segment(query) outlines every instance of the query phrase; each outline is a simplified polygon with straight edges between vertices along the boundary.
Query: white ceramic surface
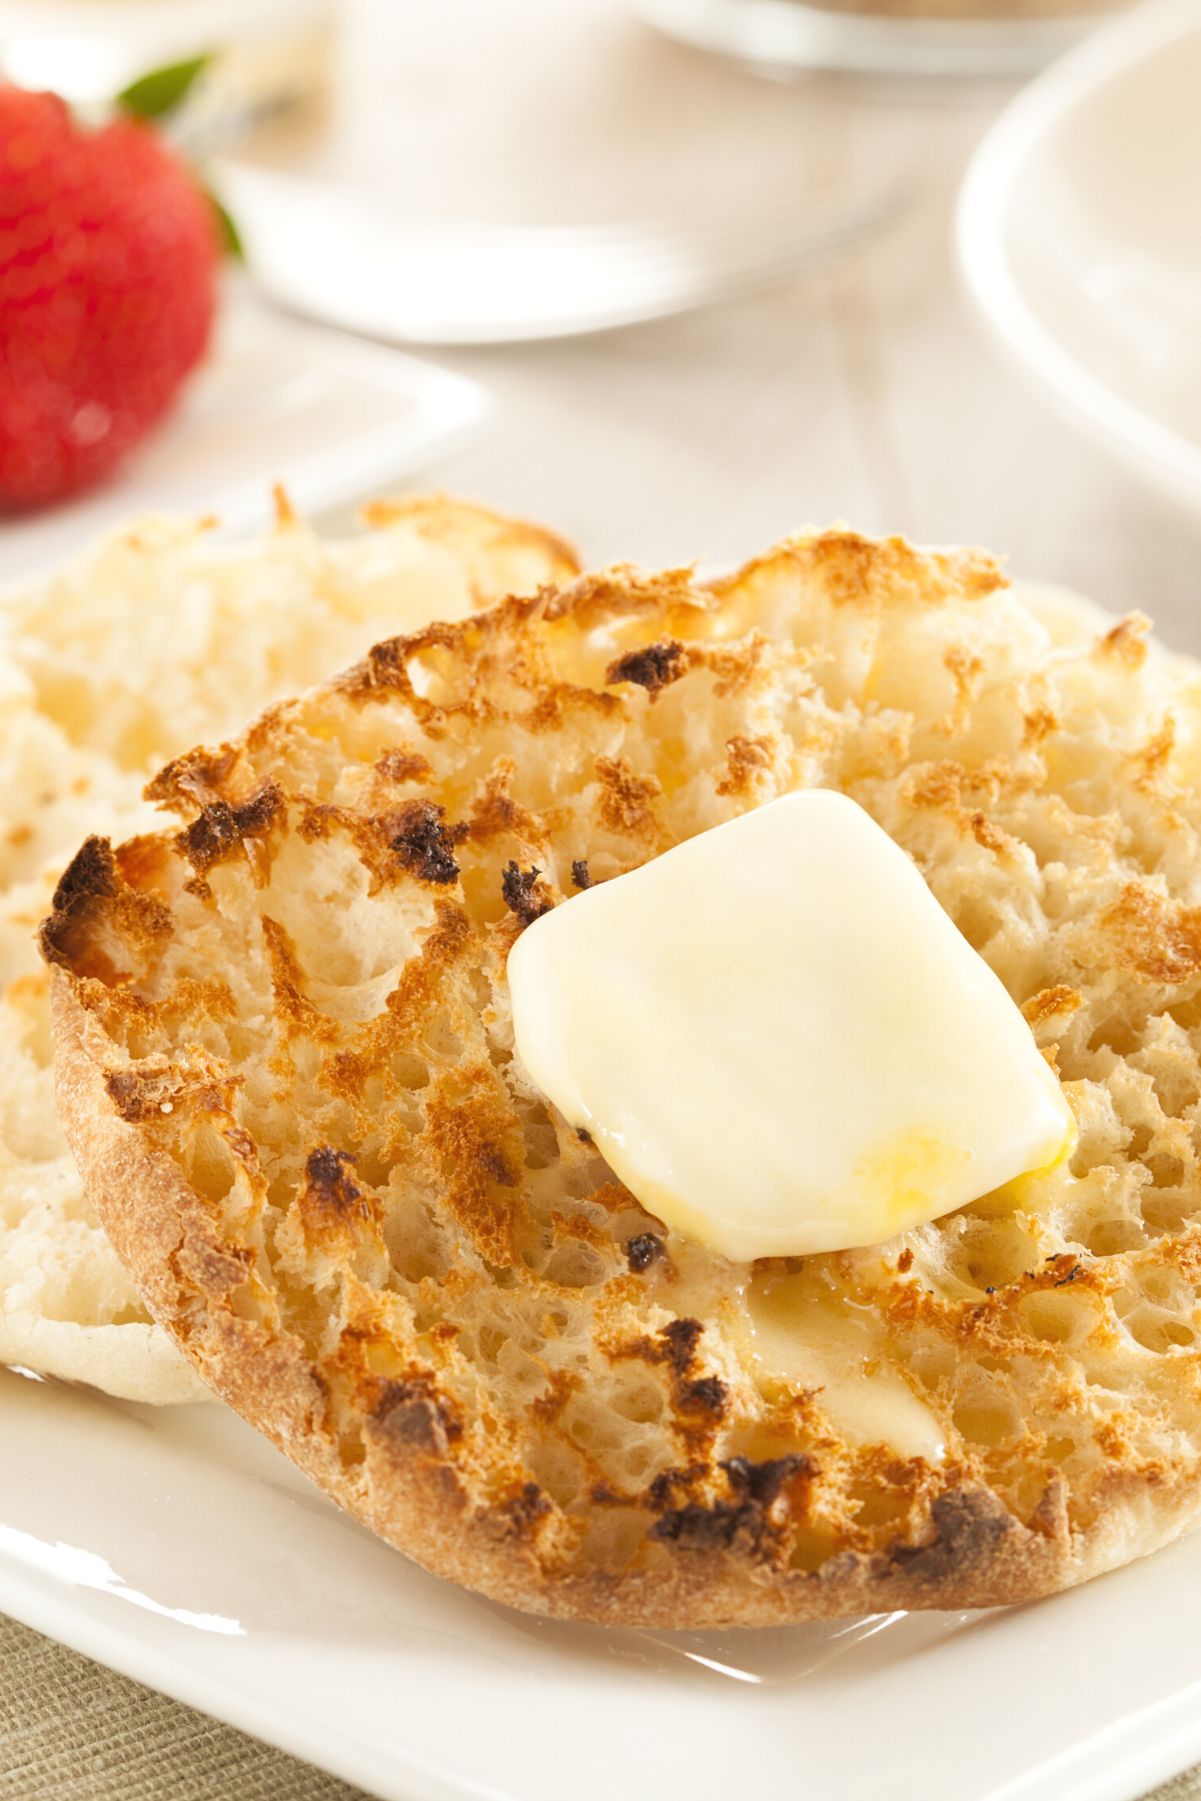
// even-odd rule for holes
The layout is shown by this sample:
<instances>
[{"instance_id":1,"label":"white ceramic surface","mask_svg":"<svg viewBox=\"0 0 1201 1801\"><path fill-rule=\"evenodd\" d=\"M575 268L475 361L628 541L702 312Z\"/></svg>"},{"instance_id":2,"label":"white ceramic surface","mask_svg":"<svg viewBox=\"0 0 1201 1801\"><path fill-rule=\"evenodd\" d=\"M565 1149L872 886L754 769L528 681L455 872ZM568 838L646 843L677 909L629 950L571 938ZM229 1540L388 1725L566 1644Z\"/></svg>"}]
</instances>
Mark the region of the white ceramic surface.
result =
<instances>
[{"instance_id":1,"label":"white ceramic surface","mask_svg":"<svg viewBox=\"0 0 1201 1801\"><path fill-rule=\"evenodd\" d=\"M979 147L963 185L958 212L958 248L969 285L984 314L1014 353L1138 476L1163 487L1190 506L1201 507L1201 186L1201 0L1167 0L1138 8L1051 68L1012 102Z\"/></svg>"},{"instance_id":2,"label":"white ceramic surface","mask_svg":"<svg viewBox=\"0 0 1201 1801\"><path fill-rule=\"evenodd\" d=\"M271 512L271 485L282 481L295 504L308 513L331 507L419 470L449 449L484 413L484 394L477 384L416 358L295 322L256 303L239 283L233 285L215 349L165 426L140 445L113 481L76 501L22 517L0 518L0 585L56 563L108 527L150 510L217 515L228 532L248 532L265 523Z\"/></svg>"},{"instance_id":3,"label":"white ceramic surface","mask_svg":"<svg viewBox=\"0 0 1201 1801\"><path fill-rule=\"evenodd\" d=\"M1201 1638L1195 1627L1201 1536L1068 1596L1022 1610L986 1615L905 1615L755 1633L660 1634L538 1624L428 1578L340 1514L244 1425L215 1405L154 1412L0 1371L0 1609L100 1660L396 1801L644 1801L702 1801L773 1794L858 1801L1126 1801L1201 1755Z\"/></svg>"}]
</instances>

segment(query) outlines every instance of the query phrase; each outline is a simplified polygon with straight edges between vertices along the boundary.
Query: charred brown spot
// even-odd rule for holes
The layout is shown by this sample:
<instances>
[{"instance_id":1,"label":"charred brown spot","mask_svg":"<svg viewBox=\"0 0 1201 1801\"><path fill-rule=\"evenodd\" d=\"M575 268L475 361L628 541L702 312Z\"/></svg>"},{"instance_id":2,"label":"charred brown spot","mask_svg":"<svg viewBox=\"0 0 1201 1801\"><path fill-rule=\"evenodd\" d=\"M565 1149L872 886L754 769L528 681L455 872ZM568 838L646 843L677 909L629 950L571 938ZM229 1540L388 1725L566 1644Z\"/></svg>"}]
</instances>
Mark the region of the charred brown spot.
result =
<instances>
[{"instance_id":1,"label":"charred brown spot","mask_svg":"<svg viewBox=\"0 0 1201 1801\"><path fill-rule=\"evenodd\" d=\"M502 895L506 905L525 927L551 910L554 903L539 890L540 869L535 865L523 872L515 860L510 860L502 876Z\"/></svg>"},{"instance_id":2,"label":"charred brown spot","mask_svg":"<svg viewBox=\"0 0 1201 1801\"><path fill-rule=\"evenodd\" d=\"M650 1536L660 1541L670 1543L687 1550L709 1550L730 1548L743 1524L743 1509L726 1502L710 1504L692 1503L664 1514L651 1527Z\"/></svg>"},{"instance_id":3,"label":"charred brown spot","mask_svg":"<svg viewBox=\"0 0 1201 1801\"><path fill-rule=\"evenodd\" d=\"M935 1586L949 1579L967 1583L975 1571L987 1569L993 1563L998 1545L1011 1529L1011 1521L998 1502L988 1502L982 1496L956 1491L936 1498L930 1512L933 1531L932 1541L919 1545L894 1544L888 1556L911 1577Z\"/></svg>"},{"instance_id":4,"label":"charred brown spot","mask_svg":"<svg viewBox=\"0 0 1201 1801\"><path fill-rule=\"evenodd\" d=\"M335 828L342 826L353 836L356 822L349 817L345 810L330 803L312 803L302 802L296 828L299 836L306 844L330 839Z\"/></svg>"},{"instance_id":5,"label":"charred brown spot","mask_svg":"<svg viewBox=\"0 0 1201 1801\"><path fill-rule=\"evenodd\" d=\"M696 1349L704 1329L700 1321L694 1318L684 1317L675 1319L662 1329L660 1336L663 1341L663 1356L678 1376L687 1374L693 1362Z\"/></svg>"},{"instance_id":6,"label":"charred brown spot","mask_svg":"<svg viewBox=\"0 0 1201 1801\"><path fill-rule=\"evenodd\" d=\"M649 1485L646 1492L649 1505L658 1513L681 1504L698 1481L702 1480L708 1472L708 1465L699 1462L682 1467L669 1467L658 1474Z\"/></svg>"},{"instance_id":7,"label":"charred brown spot","mask_svg":"<svg viewBox=\"0 0 1201 1801\"><path fill-rule=\"evenodd\" d=\"M65 965L75 964L86 950L81 940L89 920L99 903L112 898L116 892L115 864L110 841L93 835L87 839L60 878L53 896L51 915L42 924L38 935L42 953L48 962ZM78 973L89 973L81 966Z\"/></svg>"},{"instance_id":8,"label":"charred brown spot","mask_svg":"<svg viewBox=\"0 0 1201 1801\"><path fill-rule=\"evenodd\" d=\"M669 1506L651 1528L651 1537L686 1550L710 1551L730 1548L740 1542L754 1553L761 1552L780 1532L771 1515L789 1480L810 1472L809 1460L799 1454L757 1463L739 1457L720 1464L729 1484L729 1497L715 1500L687 1500L682 1506ZM674 1484L661 1486L654 1484L649 1492L652 1506L674 1496Z\"/></svg>"},{"instance_id":9,"label":"charred brown spot","mask_svg":"<svg viewBox=\"0 0 1201 1801\"><path fill-rule=\"evenodd\" d=\"M720 1415L724 1409L728 1396L726 1384L717 1376L708 1376L681 1385L676 1405L682 1412L700 1414Z\"/></svg>"},{"instance_id":10,"label":"charred brown spot","mask_svg":"<svg viewBox=\"0 0 1201 1801\"><path fill-rule=\"evenodd\" d=\"M517 1492L499 1504L498 1512L514 1536L525 1536L536 1526L537 1522L553 1511L552 1504L535 1481L527 1481Z\"/></svg>"},{"instance_id":11,"label":"charred brown spot","mask_svg":"<svg viewBox=\"0 0 1201 1801\"><path fill-rule=\"evenodd\" d=\"M716 1376L702 1374L696 1367L696 1350L704 1329L698 1319L685 1317L672 1320L654 1337L637 1336L620 1347L616 1354L656 1366L666 1365L670 1368L676 1413L693 1418L680 1421L681 1428L695 1435L698 1429L708 1430L714 1418L723 1411L727 1395L725 1384ZM704 1416L709 1416L703 1427Z\"/></svg>"},{"instance_id":12,"label":"charred brown spot","mask_svg":"<svg viewBox=\"0 0 1201 1801\"><path fill-rule=\"evenodd\" d=\"M615 660L608 668L606 678L607 684L632 683L644 687L653 699L660 690L686 673L688 658L683 644L676 640L668 640L632 651Z\"/></svg>"},{"instance_id":13,"label":"charred brown spot","mask_svg":"<svg viewBox=\"0 0 1201 1801\"><path fill-rule=\"evenodd\" d=\"M627 1242L626 1249L627 1261L631 1272L640 1274L646 1271L664 1252L664 1241L653 1233L643 1233L633 1237Z\"/></svg>"},{"instance_id":14,"label":"charred brown spot","mask_svg":"<svg viewBox=\"0 0 1201 1801\"><path fill-rule=\"evenodd\" d=\"M204 875L209 869L248 842L262 838L271 828L283 805L283 795L277 784L269 782L241 806L234 807L224 800L217 800L204 807L199 816L176 837L175 843L199 875Z\"/></svg>"},{"instance_id":15,"label":"charred brown spot","mask_svg":"<svg viewBox=\"0 0 1201 1801\"><path fill-rule=\"evenodd\" d=\"M754 1502L764 1507L770 1506L779 1496L785 1484L796 1475L813 1473L812 1461L802 1454L788 1454L778 1458L756 1461L741 1456L724 1461L721 1466L726 1472L732 1484L744 1490Z\"/></svg>"},{"instance_id":16,"label":"charred brown spot","mask_svg":"<svg viewBox=\"0 0 1201 1801\"><path fill-rule=\"evenodd\" d=\"M571 866L573 885L580 891L589 889L593 884L586 859L574 859Z\"/></svg>"},{"instance_id":17,"label":"charred brown spot","mask_svg":"<svg viewBox=\"0 0 1201 1801\"><path fill-rule=\"evenodd\" d=\"M907 1273L912 1267L914 1258L912 1249L908 1247L901 1252L897 1262L897 1268L899 1273Z\"/></svg>"},{"instance_id":18,"label":"charred brown spot","mask_svg":"<svg viewBox=\"0 0 1201 1801\"><path fill-rule=\"evenodd\" d=\"M697 1369L696 1354L704 1329L700 1321L690 1316L671 1320L655 1338L639 1337L624 1347L621 1353L653 1365L667 1365L671 1371L674 1405L678 1426L688 1437L708 1436L726 1408L728 1391L725 1383L716 1375L702 1373Z\"/></svg>"},{"instance_id":19,"label":"charred brown spot","mask_svg":"<svg viewBox=\"0 0 1201 1801\"><path fill-rule=\"evenodd\" d=\"M381 641L370 647L362 663L347 673L347 681L352 690L363 691L399 689L402 693L410 691L407 664L413 646L410 638L402 636Z\"/></svg>"},{"instance_id":20,"label":"charred brown spot","mask_svg":"<svg viewBox=\"0 0 1201 1801\"><path fill-rule=\"evenodd\" d=\"M111 845L107 839L93 836L88 838L65 870L55 889L52 904L55 911L69 911L82 900L110 897L115 892L114 861Z\"/></svg>"},{"instance_id":21,"label":"charred brown spot","mask_svg":"<svg viewBox=\"0 0 1201 1801\"><path fill-rule=\"evenodd\" d=\"M443 885L455 882L461 872L452 850L466 835L466 826L448 826L444 807L428 801L412 801L401 811L391 837L391 847L406 868L423 880Z\"/></svg>"},{"instance_id":22,"label":"charred brown spot","mask_svg":"<svg viewBox=\"0 0 1201 1801\"><path fill-rule=\"evenodd\" d=\"M409 1379L385 1381L371 1418L379 1434L395 1443L436 1456L444 1456L452 1442L461 1437L462 1428L429 1376L419 1375Z\"/></svg>"},{"instance_id":23,"label":"charred brown spot","mask_svg":"<svg viewBox=\"0 0 1201 1801\"><path fill-rule=\"evenodd\" d=\"M367 1210L364 1195L352 1177L356 1159L352 1153L324 1146L311 1151L305 1165L306 1198L340 1216Z\"/></svg>"}]
</instances>

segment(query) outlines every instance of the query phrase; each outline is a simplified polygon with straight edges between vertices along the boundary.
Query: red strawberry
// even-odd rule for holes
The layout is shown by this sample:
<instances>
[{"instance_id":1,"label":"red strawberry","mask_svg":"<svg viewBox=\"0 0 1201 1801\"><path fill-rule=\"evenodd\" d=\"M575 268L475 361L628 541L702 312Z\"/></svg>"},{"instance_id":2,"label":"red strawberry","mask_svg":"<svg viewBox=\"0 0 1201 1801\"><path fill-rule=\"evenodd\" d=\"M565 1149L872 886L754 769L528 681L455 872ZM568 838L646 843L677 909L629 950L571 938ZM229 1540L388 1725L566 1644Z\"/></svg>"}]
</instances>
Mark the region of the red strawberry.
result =
<instances>
[{"instance_id":1,"label":"red strawberry","mask_svg":"<svg viewBox=\"0 0 1201 1801\"><path fill-rule=\"evenodd\" d=\"M214 312L220 247L213 207L187 168L149 125L125 118L90 132L80 127L57 96L0 85L0 507L26 506L64 497L102 479L167 409L208 344Z\"/></svg>"}]
</instances>

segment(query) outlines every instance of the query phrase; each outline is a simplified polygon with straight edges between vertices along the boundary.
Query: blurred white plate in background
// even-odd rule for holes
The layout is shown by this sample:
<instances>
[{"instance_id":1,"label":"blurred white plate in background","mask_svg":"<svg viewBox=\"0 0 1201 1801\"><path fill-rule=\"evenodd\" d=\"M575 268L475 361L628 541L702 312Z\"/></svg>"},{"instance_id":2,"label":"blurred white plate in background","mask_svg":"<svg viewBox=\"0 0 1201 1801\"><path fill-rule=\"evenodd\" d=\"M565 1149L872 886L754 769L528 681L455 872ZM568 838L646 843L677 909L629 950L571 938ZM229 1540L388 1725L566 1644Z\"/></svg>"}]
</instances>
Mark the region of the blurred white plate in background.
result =
<instances>
[{"instance_id":1,"label":"blurred white plate in background","mask_svg":"<svg viewBox=\"0 0 1201 1801\"><path fill-rule=\"evenodd\" d=\"M1133 472L1197 508L1201 502L1201 0L1170 0L1135 10L1062 60L1019 95L986 136L969 169L958 204L958 239L961 262L977 304L1008 346Z\"/></svg>"},{"instance_id":2,"label":"blurred white plate in background","mask_svg":"<svg viewBox=\"0 0 1201 1801\"><path fill-rule=\"evenodd\" d=\"M229 532L252 532L271 518L271 485L280 481L299 510L314 513L411 474L446 452L484 414L484 391L467 379L401 353L302 325L260 307L235 283L227 298L217 344L164 428L148 437L110 483L73 501L37 513L0 518L0 586L59 561L109 527L147 510L216 515Z\"/></svg>"}]
</instances>

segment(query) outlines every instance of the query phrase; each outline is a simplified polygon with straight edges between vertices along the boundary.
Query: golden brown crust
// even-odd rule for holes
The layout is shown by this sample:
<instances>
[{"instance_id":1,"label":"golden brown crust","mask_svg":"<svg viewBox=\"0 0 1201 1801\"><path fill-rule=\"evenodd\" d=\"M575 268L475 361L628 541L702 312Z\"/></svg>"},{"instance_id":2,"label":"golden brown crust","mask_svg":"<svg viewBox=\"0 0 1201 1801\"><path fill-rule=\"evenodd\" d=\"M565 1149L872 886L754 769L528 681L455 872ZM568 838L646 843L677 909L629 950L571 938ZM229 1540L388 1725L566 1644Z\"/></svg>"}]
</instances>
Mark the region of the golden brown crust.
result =
<instances>
[{"instance_id":1,"label":"golden brown crust","mask_svg":"<svg viewBox=\"0 0 1201 1801\"><path fill-rule=\"evenodd\" d=\"M792 541L716 589L617 571L383 646L329 687L275 710L217 759L183 759L157 783L185 827L110 855L93 845L71 869L45 939L55 970L56 1062L63 1122L109 1232L152 1310L208 1382L356 1516L430 1569L532 1612L665 1627L760 1624L897 1608L992 1605L1047 1593L1154 1548L1198 1514L1201 1371L1192 1333L1201 1273L1201 1183L1192 1133L1201 1091L1192 889L1201 829L1156 708L1188 704L1111 641L1054 666L1039 628L1000 592L994 563L841 534ZM939 898L1002 975L1065 1081L1082 1128L1074 1163L871 1251L739 1269L662 1230L543 1105L513 1065L502 968L509 943L534 912L782 789L818 781L856 794L920 861ZM795 1333L815 1351L836 1333L828 1377L805 1383L763 1361L750 1328L759 1288L796 1293ZM1040 707L1058 723L1031 744L1026 721ZM865 1427L854 1406L858 1386L881 1403Z\"/></svg>"},{"instance_id":2,"label":"golden brown crust","mask_svg":"<svg viewBox=\"0 0 1201 1801\"><path fill-rule=\"evenodd\" d=\"M662 1541L680 1548L670 1562L620 1582L604 1571L587 1571L549 1586L525 1545L521 1505L506 1516L474 1508L440 1455L447 1448L436 1405L418 1385L399 1383L367 1426L365 1462L349 1477L324 1430L325 1397L299 1341L265 1333L251 1321L208 1313L197 1330L197 1306L225 1296L228 1278L221 1241L172 1159L152 1154L134 1125L107 1104L99 1058L104 1052L83 1008L60 973L53 991L59 1106L68 1141L89 1179L110 1236L156 1318L180 1344L210 1386L355 1516L427 1569L523 1610L608 1623L657 1627L748 1626L902 1609L1001 1605L1051 1592L1124 1560L1122 1542L1102 1547L1074 1545L1061 1518L1040 1533L1021 1527L987 1490L956 1490L933 1501L928 1539L870 1557L848 1553L816 1572L759 1570L744 1553L770 1528L772 1482L757 1469L713 1509L669 1513ZM1138 1549L1151 1548L1143 1526Z\"/></svg>"}]
</instances>

